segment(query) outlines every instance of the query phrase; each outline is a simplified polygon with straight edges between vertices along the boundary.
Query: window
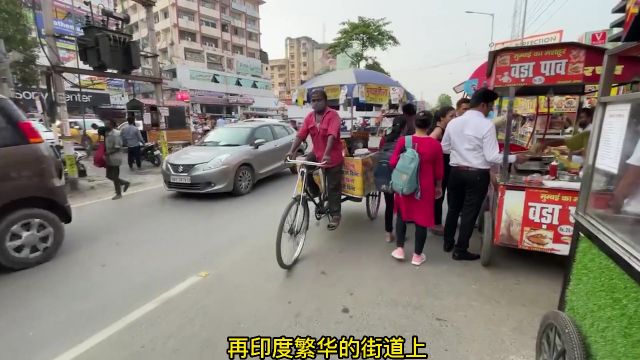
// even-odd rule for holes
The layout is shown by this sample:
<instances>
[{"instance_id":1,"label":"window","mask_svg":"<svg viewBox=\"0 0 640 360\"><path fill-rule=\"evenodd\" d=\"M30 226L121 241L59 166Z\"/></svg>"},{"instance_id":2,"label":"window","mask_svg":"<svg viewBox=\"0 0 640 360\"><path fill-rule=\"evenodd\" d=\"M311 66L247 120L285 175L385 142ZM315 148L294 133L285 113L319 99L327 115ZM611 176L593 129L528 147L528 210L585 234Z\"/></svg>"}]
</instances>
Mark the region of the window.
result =
<instances>
[{"instance_id":1,"label":"window","mask_svg":"<svg viewBox=\"0 0 640 360\"><path fill-rule=\"evenodd\" d=\"M258 34L252 32L248 32L248 40L252 41L256 41L257 43L258 39Z\"/></svg>"},{"instance_id":2,"label":"window","mask_svg":"<svg viewBox=\"0 0 640 360\"><path fill-rule=\"evenodd\" d=\"M156 11L154 14L154 23L156 23L156 25L159 21L159 15Z\"/></svg>"},{"instance_id":3,"label":"window","mask_svg":"<svg viewBox=\"0 0 640 360\"><path fill-rule=\"evenodd\" d=\"M207 37L202 36L202 45L211 47L218 48L218 39Z\"/></svg>"},{"instance_id":4,"label":"window","mask_svg":"<svg viewBox=\"0 0 640 360\"><path fill-rule=\"evenodd\" d=\"M222 28L221 26L222 32L229 33L229 24L225 23L222 23Z\"/></svg>"},{"instance_id":5,"label":"window","mask_svg":"<svg viewBox=\"0 0 640 360\"><path fill-rule=\"evenodd\" d=\"M169 19L170 16L169 13L168 9L164 9L163 11L162 9L162 13L163 19Z\"/></svg>"},{"instance_id":6,"label":"window","mask_svg":"<svg viewBox=\"0 0 640 360\"><path fill-rule=\"evenodd\" d=\"M255 18L247 17L246 21L249 26L257 27L257 20Z\"/></svg>"},{"instance_id":7,"label":"window","mask_svg":"<svg viewBox=\"0 0 640 360\"><path fill-rule=\"evenodd\" d=\"M220 8L220 12L223 14L228 15L228 7L224 5L221 5Z\"/></svg>"},{"instance_id":8,"label":"window","mask_svg":"<svg viewBox=\"0 0 640 360\"><path fill-rule=\"evenodd\" d=\"M290 65L291 70L292 69L295 69L295 63L292 62Z\"/></svg>"},{"instance_id":9,"label":"window","mask_svg":"<svg viewBox=\"0 0 640 360\"><path fill-rule=\"evenodd\" d=\"M215 28L213 29L217 28L217 24L216 24L215 20L209 19L201 19L200 23L201 23L202 26L206 27Z\"/></svg>"},{"instance_id":10,"label":"window","mask_svg":"<svg viewBox=\"0 0 640 360\"><path fill-rule=\"evenodd\" d=\"M230 49L229 42L225 41L223 41L223 50L226 51L230 51Z\"/></svg>"},{"instance_id":11,"label":"window","mask_svg":"<svg viewBox=\"0 0 640 360\"><path fill-rule=\"evenodd\" d=\"M227 58L227 69L232 70L234 69L234 59L232 58Z\"/></svg>"},{"instance_id":12,"label":"window","mask_svg":"<svg viewBox=\"0 0 640 360\"><path fill-rule=\"evenodd\" d=\"M307 57L307 52L302 52L302 57Z\"/></svg>"},{"instance_id":13,"label":"window","mask_svg":"<svg viewBox=\"0 0 640 360\"><path fill-rule=\"evenodd\" d=\"M231 12L231 17L236 20L242 21L242 15L238 13L234 12Z\"/></svg>"},{"instance_id":14,"label":"window","mask_svg":"<svg viewBox=\"0 0 640 360\"><path fill-rule=\"evenodd\" d=\"M235 54L244 55L244 49L243 47L234 45L232 48L232 52Z\"/></svg>"},{"instance_id":15,"label":"window","mask_svg":"<svg viewBox=\"0 0 640 360\"><path fill-rule=\"evenodd\" d=\"M215 1L209 0L202 0L201 3L202 6L206 8L213 9L215 10L217 8L216 3Z\"/></svg>"},{"instance_id":16,"label":"window","mask_svg":"<svg viewBox=\"0 0 640 360\"><path fill-rule=\"evenodd\" d=\"M631 184L637 184L640 167L640 103L631 101L622 103L608 103L605 108L600 137L596 151L596 158L591 179L583 178L581 192L589 193L589 200L586 204L586 215L606 230L605 236L624 248L627 254L620 254L640 264L640 239L637 234L640 217L640 189ZM598 126L597 118L593 126ZM572 147L569 141L566 146Z\"/></svg>"},{"instance_id":17,"label":"window","mask_svg":"<svg viewBox=\"0 0 640 360\"><path fill-rule=\"evenodd\" d=\"M307 72L305 71L303 71L302 74L303 76L307 76Z\"/></svg>"},{"instance_id":18,"label":"window","mask_svg":"<svg viewBox=\"0 0 640 360\"><path fill-rule=\"evenodd\" d=\"M179 40L187 41L196 42L196 34L186 31L180 30L179 33Z\"/></svg>"},{"instance_id":19,"label":"window","mask_svg":"<svg viewBox=\"0 0 640 360\"><path fill-rule=\"evenodd\" d=\"M256 53L253 51L247 51L247 56L251 58L257 58ZM267 69L268 71L268 68Z\"/></svg>"},{"instance_id":20,"label":"window","mask_svg":"<svg viewBox=\"0 0 640 360\"><path fill-rule=\"evenodd\" d=\"M193 13L180 12L178 16L180 19L193 22L195 21L195 17Z\"/></svg>"},{"instance_id":21,"label":"window","mask_svg":"<svg viewBox=\"0 0 640 360\"><path fill-rule=\"evenodd\" d=\"M283 138L289 136L290 134L284 126L276 125L274 125L273 128L277 139Z\"/></svg>"},{"instance_id":22,"label":"window","mask_svg":"<svg viewBox=\"0 0 640 360\"><path fill-rule=\"evenodd\" d=\"M302 65L302 67L307 67L307 63L305 62L303 62Z\"/></svg>"},{"instance_id":23,"label":"window","mask_svg":"<svg viewBox=\"0 0 640 360\"><path fill-rule=\"evenodd\" d=\"M258 139L263 139L269 142L274 140L274 137L272 132L269 126L263 126L256 129L254 135L254 141Z\"/></svg>"}]
</instances>

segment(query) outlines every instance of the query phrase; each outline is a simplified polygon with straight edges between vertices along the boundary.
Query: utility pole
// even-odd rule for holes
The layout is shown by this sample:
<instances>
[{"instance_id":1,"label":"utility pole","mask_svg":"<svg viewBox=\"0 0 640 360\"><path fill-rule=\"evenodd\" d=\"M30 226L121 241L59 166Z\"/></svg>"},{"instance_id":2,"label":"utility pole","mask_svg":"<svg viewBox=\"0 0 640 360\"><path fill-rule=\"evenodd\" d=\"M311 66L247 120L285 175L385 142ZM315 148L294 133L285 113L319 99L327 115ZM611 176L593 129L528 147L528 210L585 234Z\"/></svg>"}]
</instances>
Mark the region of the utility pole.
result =
<instances>
[{"instance_id":1,"label":"utility pole","mask_svg":"<svg viewBox=\"0 0 640 360\"><path fill-rule=\"evenodd\" d=\"M47 45L47 54L51 64L54 97L61 126L63 148L65 161L69 184L72 190L76 190L78 186L78 173L75 161L73 142L71 138L67 108L64 82L62 74L54 71L52 66L61 66L53 29L53 16L54 12L53 5L53 1L41 1L42 10L44 33Z\"/></svg>"},{"instance_id":2,"label":"utility pole","mask_svg":"<svg viewBox=\"0 0 640 360\"><path fill-rule=\"evenodd\" d=\"M528 4L528 0L524 0L523 18L522 21L521 41L521 46L524 46L525 29L526 25L527 11Z\"/></svg>"},{"instance_id":3,"label":"utility pole","mask_svg":"<svg viewBox=\"0 0 640 360\"><path fill-rule=\"evenodd\" d=\"M158 78L162 77L160 70L159 61L157 51L157 45L155 33L155 24L153 12L153 6L155 5L155 1L151 0L134 0L145 8L146 16L148 42L151 54L151 59L153 76ZM159 141L163 157L166 158L168 151L166 132L166 120L163 114L159 114L160 118L160 134ZM154 83L154 91L156 103L159 111L164 105L161 83Z\"/></svg>"},{"instance_id":4,"label":"utility pole","mask_svg":"<svg viewBox=\"0 0 640 360\"><path fill-rule=\"evenodd\" d=\"M12 87L12 77L10 69L10 57L6 50L3 39L0 39L0 95L3 95L9 98L12 97L11 91Z\"/></svg>"}]
</instances>

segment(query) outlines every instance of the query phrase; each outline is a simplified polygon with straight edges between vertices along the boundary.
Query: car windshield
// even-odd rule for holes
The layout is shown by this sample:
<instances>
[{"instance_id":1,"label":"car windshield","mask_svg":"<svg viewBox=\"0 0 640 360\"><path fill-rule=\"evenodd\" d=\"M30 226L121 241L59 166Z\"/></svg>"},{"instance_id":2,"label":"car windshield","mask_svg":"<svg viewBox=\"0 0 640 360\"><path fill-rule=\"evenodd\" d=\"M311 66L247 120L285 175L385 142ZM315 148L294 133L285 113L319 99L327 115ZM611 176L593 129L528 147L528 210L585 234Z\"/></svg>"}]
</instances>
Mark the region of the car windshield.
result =
<instances>
[{"instance_id":1,"label":"car windshield","mask_svg":"<svg viewBox=\"0 0 640 360\"><path fill-rule=\"evenodd\" d=\"M236 146L247 145L248 143L251 128L239 127L225 127L216 129L208 134L198 145L201 146Z\"/></svg>"}]
</instances>

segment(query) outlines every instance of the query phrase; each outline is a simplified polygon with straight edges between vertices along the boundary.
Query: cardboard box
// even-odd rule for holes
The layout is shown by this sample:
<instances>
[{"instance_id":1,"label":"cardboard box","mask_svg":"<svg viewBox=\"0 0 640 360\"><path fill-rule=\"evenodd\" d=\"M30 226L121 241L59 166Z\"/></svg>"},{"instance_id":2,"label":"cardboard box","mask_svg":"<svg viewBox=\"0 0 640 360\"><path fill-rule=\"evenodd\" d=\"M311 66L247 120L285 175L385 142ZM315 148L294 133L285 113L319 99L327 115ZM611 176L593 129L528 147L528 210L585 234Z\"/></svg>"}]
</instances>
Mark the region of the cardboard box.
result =
<instances>
[{"instance_id":1,"label":"cardboard box","mask_svg":"<svg viewBox=\"0 0 640 360\"><path fill-rule=\"evenodd\" d=\"M374 172L375 162L375 158L373 154L362 157L345 157L343 167L343 181L342 190L343 194L358 197L363 197L367 194L375 190Z\"/></svg>"}]
</instances>

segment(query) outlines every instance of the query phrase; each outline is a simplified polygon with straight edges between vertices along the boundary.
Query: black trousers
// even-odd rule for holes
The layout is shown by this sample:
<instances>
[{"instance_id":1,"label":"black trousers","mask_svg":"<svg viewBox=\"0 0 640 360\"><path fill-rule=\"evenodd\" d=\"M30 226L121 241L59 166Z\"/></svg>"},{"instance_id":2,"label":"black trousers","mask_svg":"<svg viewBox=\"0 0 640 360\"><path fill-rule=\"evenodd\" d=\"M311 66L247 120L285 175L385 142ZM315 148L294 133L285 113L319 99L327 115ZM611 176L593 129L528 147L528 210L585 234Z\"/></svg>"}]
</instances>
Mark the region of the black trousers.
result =
<instances>
[{"instance_id":1,"label":"black trousers","mask_svg":"<svg viewBox=\"0 0 640 360\"><path fill-rule=\"evenodd\" d=\"M106 166L106 177L112 181L113 182L115 191L117 195L121 195L121 187L128 182L119 178L120 172L120 167L118 166Z\"/></svg>"},{"instance_id":2,"label":"black trousers","mask_svg":"<svg viewBox=\"0 0 640 360\"><path fill-rule=\"evenodd\" d=\"M394 204L394 193L384 192L385 206L385 232L389 233L393 232L393 226Z\"/></svg>"},{"instance_id":3,"label":"black trousers","mask_svg":"<svg viewBox=\"0 0 640 360\"><path fill-rule=\"evenodd\" d=\"M450 159L450 154L444 154L444 176L442 182L442 196L435 200L435 210L434 208L435 224L438 225L442 225L443 217L443 204L445 197L446 192L451 169L451 167L449 163Z\"/></svg>"},{"instance_id":4,"label":"black trousers","mask_svg":"<svg viewBox=\"0 0 640 360\"><path fill-rule=\"evenodd\" d=\"M139 146L131 146L133 147L128 147L128 164L131 169L133 166L134 160L139 170L141 167L141 147Z\"/></svg>"},{"instance_id":5,"label":"black trousers","mask_svg":"<svg viewBox=\"0 0 640 360\"><path fill-rule=\"evenodd\" d=\"M328 211L331 216L341 216L342 177L342 164L331 168L325 168L324 171L326 178ZM311 173L309 173L307 177L307 186L311 194L315 197L320 194L320 190ZM314 153L309 153L306 157L306 161L318 162ZM309 168L308 171L313 171L313 168Z\"/></svg>"},{"instance_id":6,"label":"black trousers","mask_svg":"<svg viewBox=\"0 0 640 360\"><path fill-rule=\"evenodd\" d=\"M444 235L445 242L450 244L454 242L454 238L456 233L458 223L458 219L461 215L460 227L458 235L458 240L454 247L458 251L466 251L469 246L469 242L474 230L474 226L488 191L488 187L490 183L490 174L489 170L463 170L453 167L451 171L448 187L448 212L445 224Z\"/></svg>"},{"instance_id":7,"label":"black trousers","mask_svg":"<svg viewBox=\"0 0 640 360\"><path fill-rule=\"evenodd\" d=\"M415 224L415 246L414 253L418 255L422 254L426 243L427 231L426 227ZM396 245L399 247L404 247L406 237L407 223L403 220L400 212L398 212L396 219Z\"/></svg>"}]
</instances>

